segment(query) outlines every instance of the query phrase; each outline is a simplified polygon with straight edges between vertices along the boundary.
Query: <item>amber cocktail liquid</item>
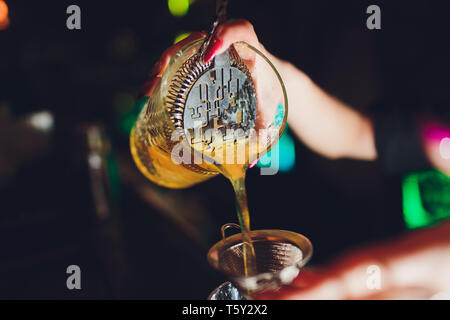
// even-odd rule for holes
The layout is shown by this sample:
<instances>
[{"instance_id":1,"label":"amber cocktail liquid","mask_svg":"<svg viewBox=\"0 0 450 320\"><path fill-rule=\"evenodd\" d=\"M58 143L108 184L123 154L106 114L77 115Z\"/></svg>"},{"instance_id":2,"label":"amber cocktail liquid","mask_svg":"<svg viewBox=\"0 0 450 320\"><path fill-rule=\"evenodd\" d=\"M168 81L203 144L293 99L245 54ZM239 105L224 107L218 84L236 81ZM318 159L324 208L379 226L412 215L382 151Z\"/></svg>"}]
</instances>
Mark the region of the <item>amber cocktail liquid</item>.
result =
<instances>
[{"instance_id":1,"label":"amber cocktail liquid","mask_svg":"<svg viewBox=\"0 0 450 320\"><path fill-rule=\"evenodd\" d=\"M248 165L268 151L283 130L287 114L286 95L279 75L270 63L259 51L244 43L233 45L206 64L197 52L202 39L186 46L172 59L153 95L147 99L131 134L130 141L132 155L140 171L150 180L162 186L172 188L185 188L221 173L231 181L236 195L238 214L243 240L243 256L246 276L257 272L254 266L254 251L249 234L250 224L245 187L245 173ZM270 107L262 108L262 97ZM257 71L263 72L261 77L255 78ZM266 80L271 70L272 80Z\"/></svg>"}]
</instances>

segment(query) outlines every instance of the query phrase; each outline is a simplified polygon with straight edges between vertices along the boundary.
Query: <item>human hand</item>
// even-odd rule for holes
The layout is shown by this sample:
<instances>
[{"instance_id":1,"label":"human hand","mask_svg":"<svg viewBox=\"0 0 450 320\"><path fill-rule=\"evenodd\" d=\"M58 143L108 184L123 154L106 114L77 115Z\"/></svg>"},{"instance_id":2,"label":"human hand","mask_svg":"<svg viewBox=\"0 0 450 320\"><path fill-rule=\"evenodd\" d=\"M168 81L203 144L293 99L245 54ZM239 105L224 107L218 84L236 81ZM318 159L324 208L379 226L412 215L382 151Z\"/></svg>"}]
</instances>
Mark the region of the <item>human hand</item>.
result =
<instances>
[{"instance_id":1,"label":"human hand","mask_svg":"<svg viewBox=\"0 0 450 320\"><path fill-rule=\"evenodd\" d=\"M205 62L208 62L216 56L222 53L231 45L236 42L242 41L247 43L251 45L261 51L265 51L264 47L260 43L252 25L249 21L242 19L236 19L238 20L230 21L218 26L208 46L205 51L204 58Z\"/></svg>"},{"instance_id":2,"label":"human hand","mask_svg":"<svg viewBox=\"0 0 450 320\"><path fill-rule=\"evenodd\" d=\"M248 43L258 49L262 50L264 48L259 43L258 39L250 22L242 19L239 19L234 21L225 23L219 26L205 51L205 61L209 61L217 55L223 52L233 43L239 41L243 41ZM147 81L144 85L141 91L141 96L150 96L157 85L170 60L181 48L189 43L206 36L206 32L194 32L186 38L165 50L158 61L154 66Z\"/></svg>"},{"instance_id":3,"label":"human hand","mask_svg":"<svg viewBox=\"0 0 450 320\"><path fill-rule=\"evenodd\" d=\"M178 42L172 46L166 49L162 54L160 58L153 68L149 75L148 79L141 90L140 97L150 96L159 83L164 72L169 63L170 59L180 50L186 45L198 39L206 37L206 32L194 32L184 39Z\"/></svg>"},{"instance_id":4,"label":"human hand","mask_svg":"<svg viewBox=\"0 0 450 320\"><path fill-rule=\"evenodd\" d=\"M264 293L254 298L259 299L415 299L442 298L450 299L450 221L439 226L411 233L397 241L360 249L349 253L334 263L320 271L307 271L301 272L291 285L283 287L278 290Z\"/></svg>"}]
</instances>

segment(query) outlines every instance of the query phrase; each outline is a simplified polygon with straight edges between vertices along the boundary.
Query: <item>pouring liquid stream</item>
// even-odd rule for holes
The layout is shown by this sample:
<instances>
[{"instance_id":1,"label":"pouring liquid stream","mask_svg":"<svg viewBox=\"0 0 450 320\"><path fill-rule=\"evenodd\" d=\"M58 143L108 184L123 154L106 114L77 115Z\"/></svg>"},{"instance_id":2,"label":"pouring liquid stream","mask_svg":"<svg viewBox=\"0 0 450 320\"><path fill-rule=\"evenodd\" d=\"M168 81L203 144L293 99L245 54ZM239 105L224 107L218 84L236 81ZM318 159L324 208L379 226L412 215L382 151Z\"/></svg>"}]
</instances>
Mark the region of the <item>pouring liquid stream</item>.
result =
<instances>
[{"instance_id":1,"label":"pouring liquid stream","mask_svg":"<svg viewBox=\"0 0 450 320\"><path fill-rule=\"evenodd\" d=\"M231 182L235 193L238 219L241 228L242 242L242 249L244 269L244 275L249 276L257 274L255 253L250 234L250 217L247 202L247 198L245 184L245 177L247 166L234 164L235 165L224 165L218 166L218 170Z\"/></svg>"}]
</instances>

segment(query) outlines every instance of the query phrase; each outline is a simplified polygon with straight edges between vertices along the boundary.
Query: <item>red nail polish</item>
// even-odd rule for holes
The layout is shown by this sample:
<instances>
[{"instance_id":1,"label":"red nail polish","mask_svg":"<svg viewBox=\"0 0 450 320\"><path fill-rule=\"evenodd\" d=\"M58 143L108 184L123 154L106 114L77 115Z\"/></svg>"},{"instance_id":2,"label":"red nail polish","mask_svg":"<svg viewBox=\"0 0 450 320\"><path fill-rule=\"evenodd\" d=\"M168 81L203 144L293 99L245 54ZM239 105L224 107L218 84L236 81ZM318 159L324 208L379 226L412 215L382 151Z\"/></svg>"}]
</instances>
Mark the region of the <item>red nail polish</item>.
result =
<instances>
[{"instance_id":1,"label":"red nail polish","mask_svg":"<svg viewBox=\"0 0 450 320\"><path fill-rule=\"evenodd\" d=\"M250 164L249 167L250 168L254 167L259 161L261 158L259 158L257 159Z\"/></svg>"},{"instance_id":2,"label":"red nail polish","mask_svg":"<svg viewBox=\"0 0 450 320\"><path fill-rule=\"evenodd\" d=\"M221 48L223 41L218 39L213 39L209 45L204 55L204 59L206 63L210 62L210 61L215 55L217 51Z\"/></svg>"}]
</instances>

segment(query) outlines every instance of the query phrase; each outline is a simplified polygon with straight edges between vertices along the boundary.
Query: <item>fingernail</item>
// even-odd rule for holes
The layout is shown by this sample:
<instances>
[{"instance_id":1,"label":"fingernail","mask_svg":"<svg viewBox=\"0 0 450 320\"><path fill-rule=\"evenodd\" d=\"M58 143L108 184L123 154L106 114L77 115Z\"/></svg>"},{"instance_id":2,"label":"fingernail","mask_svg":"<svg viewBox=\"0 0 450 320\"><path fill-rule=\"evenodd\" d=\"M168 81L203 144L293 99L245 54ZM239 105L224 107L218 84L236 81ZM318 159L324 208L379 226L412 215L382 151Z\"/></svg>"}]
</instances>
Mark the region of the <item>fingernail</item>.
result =
<instances>
[{"instance_id":1,"label":"fingernail","mask_svg":"<svg viewBox=\"0 0 450 320\"><path fill-rule=\"evenodd\" d=\"M213 39L206 50L204 56L204 60L206 63L210 62L222 45L223 41L219 39Z\"/></svg>"},{"instance_id":2,"label":"fingernail","mask_svg":"<svg viewBox=\"0 0 450 320\"><path fill-rule=\"evenodd\" d=\"M259 161L261 158L259 158L257 159L250 164L249 167L250 168L254 167Z\"/></svg>"}]
</instances>

